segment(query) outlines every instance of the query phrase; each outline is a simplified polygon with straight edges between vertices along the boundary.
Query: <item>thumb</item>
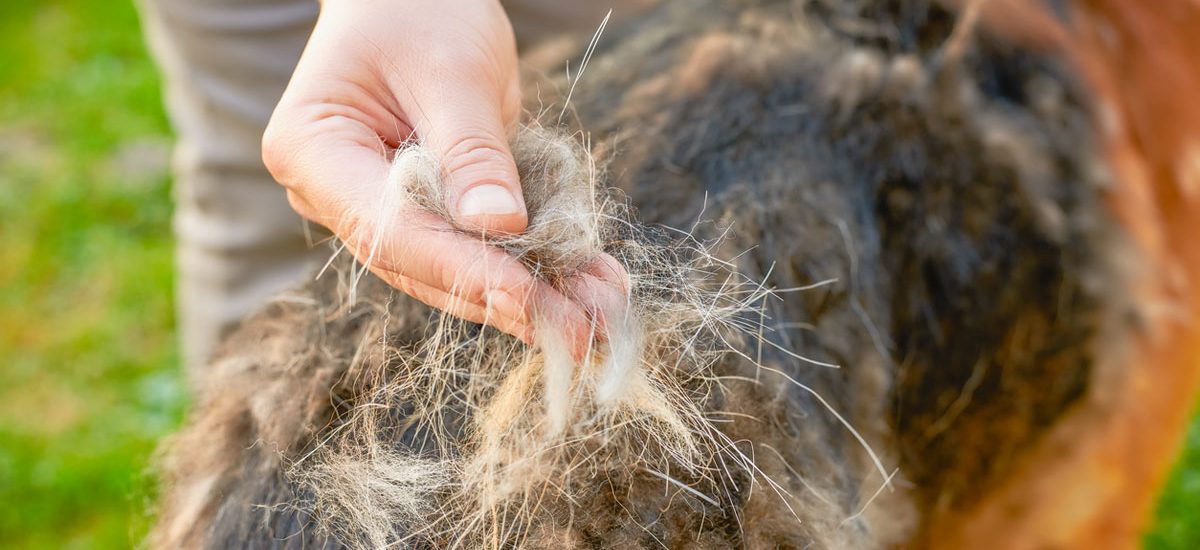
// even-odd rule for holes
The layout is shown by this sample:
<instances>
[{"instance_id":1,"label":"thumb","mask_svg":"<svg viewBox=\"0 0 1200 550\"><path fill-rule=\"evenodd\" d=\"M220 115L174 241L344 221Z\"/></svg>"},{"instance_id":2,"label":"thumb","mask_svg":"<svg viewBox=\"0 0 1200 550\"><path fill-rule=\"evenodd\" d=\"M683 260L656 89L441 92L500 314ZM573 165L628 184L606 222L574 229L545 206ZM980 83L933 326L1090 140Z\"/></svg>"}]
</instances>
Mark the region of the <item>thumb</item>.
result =
<instances>
[{"instance_id":1,"label":"thumb","mask_svg":"<svg viewBox=\"0 0 1200 550\"><path fill-rule=\"evenodd\" d=\"M439 97L439 108L427 112L428 132L422 139L441 158L445 172L447 205L452 217L461 226L487 231L515 234L524 231L527 225L527 214L516 166L507 139L498 98L462 97L473 94L459 92L458 97Z\"/></svg>"}]
</instances>

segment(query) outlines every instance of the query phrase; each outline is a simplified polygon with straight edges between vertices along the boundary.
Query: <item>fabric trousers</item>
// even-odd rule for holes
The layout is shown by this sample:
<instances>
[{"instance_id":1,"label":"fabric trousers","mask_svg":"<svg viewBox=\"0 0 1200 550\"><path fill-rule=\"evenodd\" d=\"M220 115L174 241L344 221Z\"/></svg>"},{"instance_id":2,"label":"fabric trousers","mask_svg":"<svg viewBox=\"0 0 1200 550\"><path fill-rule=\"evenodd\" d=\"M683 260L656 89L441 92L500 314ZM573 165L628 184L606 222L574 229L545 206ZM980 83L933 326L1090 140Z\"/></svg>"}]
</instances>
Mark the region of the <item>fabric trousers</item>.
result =
<instances>
[{"instance_id":1,"label":"fabric trousers","mask_svg":"<svg viewBox=\"0 0 1200 550\"><path fill-rule=\"evenodd\" d=\"M178 139L173 157L178 317L183 361L192 376L197 375L218 342L238 321L275 294L294 285L329 258L332 248L316 245L329 236L322 228L307 225L288 205L283 188L273 181L261 161L261 136L269 118L290 77L319 13L316 0L139 0L145 35L163 76L167 108ZM613 0L606 2L559 0L512 0L505 3L521 47L563 32L585 31L597 26L611 6L616 17L634 11L647 0Z\"/></svg>"}]
</instances>

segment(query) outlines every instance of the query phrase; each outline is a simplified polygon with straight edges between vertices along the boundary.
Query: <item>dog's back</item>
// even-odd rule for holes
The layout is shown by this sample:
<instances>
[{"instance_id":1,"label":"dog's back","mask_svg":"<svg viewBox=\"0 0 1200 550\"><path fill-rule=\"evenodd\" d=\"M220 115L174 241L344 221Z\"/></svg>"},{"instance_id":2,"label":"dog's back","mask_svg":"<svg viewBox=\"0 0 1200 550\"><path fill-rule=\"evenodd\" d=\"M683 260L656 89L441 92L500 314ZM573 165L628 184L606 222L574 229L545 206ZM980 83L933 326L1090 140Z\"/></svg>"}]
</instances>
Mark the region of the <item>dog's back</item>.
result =
<instances>
[{"instance_id":1,"label":"dog's back","mask_svg":"<svg viewBox=\"0 0 1200 550\"><path fill-rule=\"evenodd\" d=\"M298 548L399 542L418 547L459 543L530 547L872 547L932 543L955 514L982 507L1027 467L1054 428L1121 377L1147 319L1130 292L1140 249L1111 215L1105 193L1119 181L1093 123L1095 106L1086 81L1061 56L1039 53L934 3L899 1L675 1L603 35L581 78L533 80L527 93L532 110L556 109L572 87L567 123L589 133L592 153L612 185L627 193L641 223L684 229L740 277L777 289L729 322L752 329L719 344L732 346L711 367L711 387L696 404L729 447L712 456L714 475L605 466L547 496L518 525L486 526L490 539L462 539L444 530L420 531L422 519L386 513L403 495L362 501L365 511L330 505L313 485L330 479L291 475L339 433L391 374L405 369L440 316L371 278L359 282L357 304L347 305L345 279L329 275L270 304L226 341L204 380L189 424L166 448L164 467L168 488L155 542L165 546ZM416 454L455 454L469 431L414 427L403 402L390 402L376 433L388 446ZM418 494L429 511L444 507L448 496L437 492ZM472 408L450 410L450 424L470 423ZM717 464L727 451L750 460L747 464ZM380 520L404 523L374 539ZM396 484L361 493L396 491Z\"/></svg>"}]
</instances>

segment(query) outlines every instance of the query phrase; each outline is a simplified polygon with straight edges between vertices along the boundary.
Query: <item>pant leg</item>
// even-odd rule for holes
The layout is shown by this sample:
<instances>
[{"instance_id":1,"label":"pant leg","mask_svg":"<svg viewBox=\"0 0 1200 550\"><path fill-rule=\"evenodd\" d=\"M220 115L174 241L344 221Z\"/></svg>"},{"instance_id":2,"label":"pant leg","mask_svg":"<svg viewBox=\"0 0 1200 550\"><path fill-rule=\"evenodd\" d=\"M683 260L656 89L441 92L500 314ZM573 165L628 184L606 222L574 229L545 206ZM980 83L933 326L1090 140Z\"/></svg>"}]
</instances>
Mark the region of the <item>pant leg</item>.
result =
<instances>
[{"instance_id":1,"label":"pant leg","mask_svg":"<svg viewBox=\"0 0 1200 550\"><path fill-rule=\"evenodd\" d=\"M178 140L174 157L178 316L183 358L191 376L197 376L215 345L239 320L274 294L296 283L330 254L328 247L311 247L303 220L289 208L283 189L274 182L261 162L261 134L288 81L318 14L316 0L142 0L140 6L146 35L163 74L168 109Z\"/></svg>"}]
</instances>

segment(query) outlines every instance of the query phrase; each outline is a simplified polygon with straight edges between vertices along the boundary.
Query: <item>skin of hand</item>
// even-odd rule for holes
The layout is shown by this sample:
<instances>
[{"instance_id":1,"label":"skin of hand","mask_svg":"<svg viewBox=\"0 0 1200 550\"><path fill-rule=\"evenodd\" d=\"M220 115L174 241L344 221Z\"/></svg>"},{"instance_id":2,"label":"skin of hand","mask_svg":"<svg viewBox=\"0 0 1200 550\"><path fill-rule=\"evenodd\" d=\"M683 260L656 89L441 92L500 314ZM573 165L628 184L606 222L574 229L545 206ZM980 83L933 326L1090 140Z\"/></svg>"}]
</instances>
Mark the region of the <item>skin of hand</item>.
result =
<instances>
[{"instance_id":1,"label":"skin of hand","mask_svg":"<svg viewBox=\"0 0 1200 550\"><path fill-rule=\"evenodd\" d=\"M475 235L467 235L439 216L414 207L401 212L394 220L377 220L376 211L389 169L389 152L414 137L441 157L447 184L447 204L458 226L482 231L515 234L524 230L528 220L508 137L520 117L520 94L515 43L510 23L497 0L324 0L317 25L263 136L263 159L270 173L286 188L289 202L301 216L330 228L371 271L391 285L429 305L474 322L488 324L531 343L535 315L562 329L581 355L594 324L603 325L603 312L627 293L626 273L614 259L604 256L567 286L570 297L534 278L519 261Z\"/></svg>"}]
</instances>

